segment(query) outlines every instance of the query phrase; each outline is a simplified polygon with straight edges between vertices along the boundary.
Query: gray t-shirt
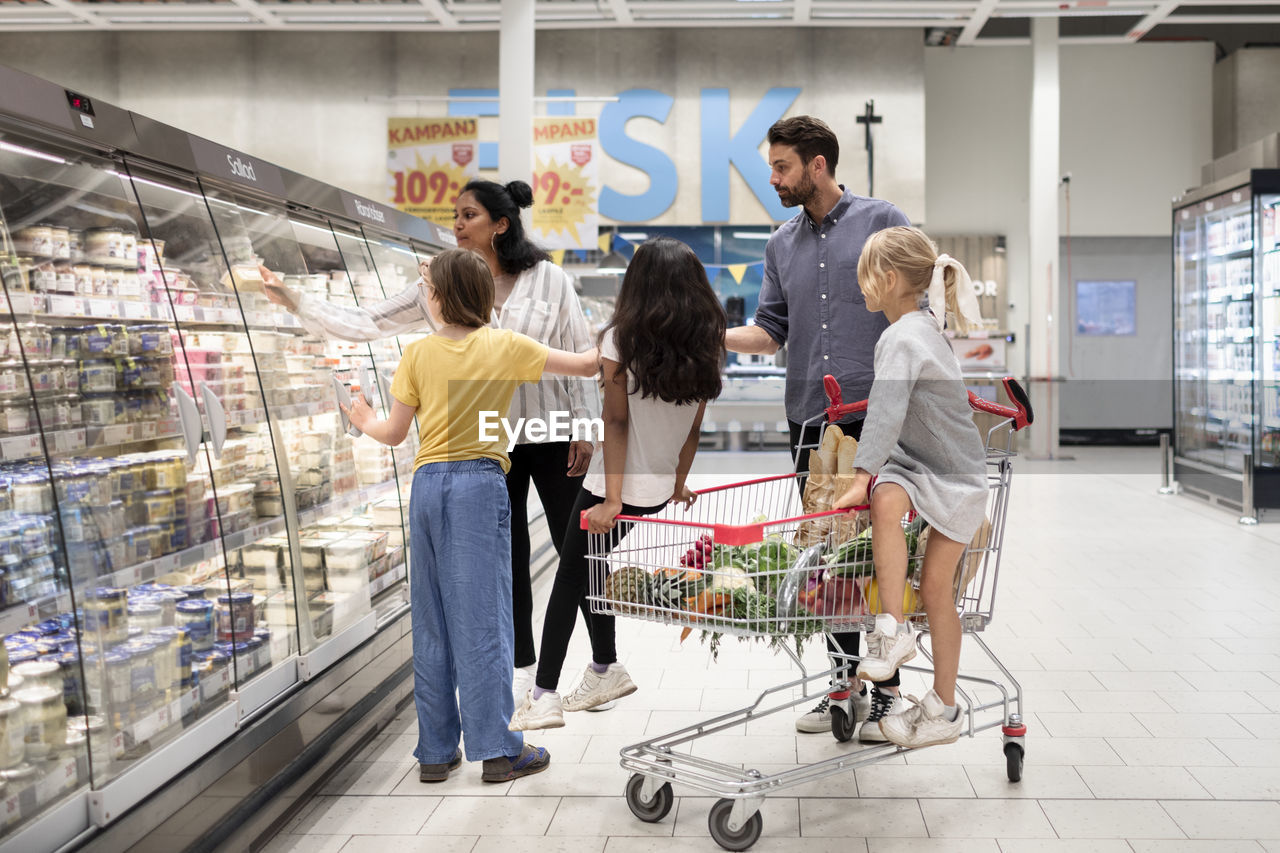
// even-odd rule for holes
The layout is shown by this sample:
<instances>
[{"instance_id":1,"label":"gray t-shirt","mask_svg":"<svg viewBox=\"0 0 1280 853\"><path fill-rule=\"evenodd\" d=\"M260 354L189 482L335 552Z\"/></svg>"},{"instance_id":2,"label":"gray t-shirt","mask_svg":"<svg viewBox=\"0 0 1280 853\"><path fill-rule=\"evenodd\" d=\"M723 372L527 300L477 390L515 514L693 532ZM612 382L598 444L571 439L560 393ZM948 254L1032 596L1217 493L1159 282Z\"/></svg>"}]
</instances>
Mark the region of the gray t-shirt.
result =
<instances>
[{"instance_id":1,"label":"gray t-shirt","mask_svg":"<svg viewBox=\"0 0 1280 853\"><path fill-rule=\"evenodd\" d=\"M868 311L857 281L857 264L864 244L871 234L888 227L911 224L904 213L887 201L857 196L845 188L842 198L820 223L813 223L803 209L774 233L766 244L764 274L755 320L777 343L787 345L785 407L787 419L799 424L821 413L828 405L821 380L829 373L839 381L845 403L867 398L871 388L875 344L888 324L882 313Z\"/></svg>"},{"instance_id":2,"label":"gray t-shirt","mask_svg":"<svg viewBox=\"0 0 1280 853\"><path fill-rule=\"evenodd\" d=\"M891 482L901 485L909 494L914 509L933 527L954 540L967 543L983 521L988 492L984 446L974 422L958 360L931 313L922 309L902 317L882 334L875 350L875 382L871 390L867 413L854 465L879 477L877 484Z\"/></svg>"}]
</instances>

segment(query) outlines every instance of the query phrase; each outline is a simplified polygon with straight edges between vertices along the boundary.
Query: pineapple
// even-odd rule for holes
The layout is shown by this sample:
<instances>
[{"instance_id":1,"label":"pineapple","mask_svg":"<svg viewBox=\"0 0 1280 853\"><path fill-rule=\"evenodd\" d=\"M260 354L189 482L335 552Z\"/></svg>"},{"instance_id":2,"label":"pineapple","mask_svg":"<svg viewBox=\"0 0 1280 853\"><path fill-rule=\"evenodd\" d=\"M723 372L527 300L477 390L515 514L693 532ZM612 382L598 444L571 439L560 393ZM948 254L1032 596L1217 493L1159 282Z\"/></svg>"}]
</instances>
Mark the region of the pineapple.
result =
<instances>
[{"instance_id":1,"label":"pineapple","mask_svg":"<svg viewBox=\"0 0 1280 853\"><path fill-rule=\"evenodd\" d=\"M643 605L649 604L650 576L643 568L627 567L609 575L605 584L605 596L615 613L621 614L638 615L643 612L641 607L627 606L628 603Z\"/></svg>"},{"instance_id":2,"label":"pineapple","mask_svg":"<svg viewBox=\"0 0 1280 853\"><path fill-rule=\"evenodd\" d=\"M685 596L684 584L676 577L661 575L654 575L651 580L649 591L649 603L655 607L666 611L683 609Z\"/></svg>"}]
</instances>

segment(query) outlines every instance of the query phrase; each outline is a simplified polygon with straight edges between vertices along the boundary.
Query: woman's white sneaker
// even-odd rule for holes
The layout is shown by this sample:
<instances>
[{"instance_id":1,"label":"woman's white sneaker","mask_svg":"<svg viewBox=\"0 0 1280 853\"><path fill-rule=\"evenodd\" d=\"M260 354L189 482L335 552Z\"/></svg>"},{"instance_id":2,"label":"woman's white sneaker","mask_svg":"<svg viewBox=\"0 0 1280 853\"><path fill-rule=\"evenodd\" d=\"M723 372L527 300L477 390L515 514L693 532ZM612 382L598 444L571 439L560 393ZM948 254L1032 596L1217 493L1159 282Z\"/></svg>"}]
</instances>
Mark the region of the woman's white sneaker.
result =
<instances>
[{"instance_id":1,"label":"woman's white sneaker","mask_svg":"<svg viewBox=\"0 0 1280 853\"><path fill-rule=\"evenodd\" d=\"M881 731L889 741L901 747L916 748L951 743L958 739L964 727L964 715L957 710L955 720L947 720L945 706L932 688L921 701L910 695L907 700L913 705L902 713L882 718L879 724Z\"/></svg>"},{"instance_id":2,"label":"woman's white sneaker","mask_svg":"<svg viewBox=\"0 0 1280 853\"><path fill-rule=\"evenodd\" d=\"M561 698L557 692L547 692L535 700L533 696L533 690L528 690L522 702L513 713L508 727L510 731L522 731L563 727L565 723Z\"/></svg>"},{"instance_id":3,"label":"woman's white sneaker","mask_svg":"<svg viewBox=\"0 0 1280 853\"><path fill-rule=\"evenodd\" d=\"M587 710L634 693L638 689L623 666L618 663L611 663L604 673L597 673L592 665L588 665L580 682L564 700L563 706L565 711L580 711Z\"/></svg>"}]
</instances>

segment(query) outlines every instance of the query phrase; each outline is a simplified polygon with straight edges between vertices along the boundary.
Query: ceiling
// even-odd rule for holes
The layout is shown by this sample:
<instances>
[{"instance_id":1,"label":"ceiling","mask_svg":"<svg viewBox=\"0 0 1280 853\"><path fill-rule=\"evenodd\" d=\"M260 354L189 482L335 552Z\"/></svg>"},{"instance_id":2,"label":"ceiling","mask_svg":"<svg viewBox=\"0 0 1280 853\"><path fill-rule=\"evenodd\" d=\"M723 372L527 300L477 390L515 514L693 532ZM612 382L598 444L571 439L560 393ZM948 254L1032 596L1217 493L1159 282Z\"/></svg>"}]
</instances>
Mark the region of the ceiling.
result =
<instances>
[{"instance_id":1,"label":"ceiling","mask_svg":"<svg viewBox=\"0 0 1280 853\"><path fill-rule=\"evenodd\" d=\"M801 26L814 27L920 27L928 44L991 45L1026 42L1032 17L1058 16L1063 41L1078 43L1130 43L1155 40L1213 40L1224 53L1246 44L1280 44L1280 2L1231 2L1163 0L839 0L535 0L538 29L645 27ZM501 16L502 0L0 0L0 31L168 30L425 31L496 30Z\"/></svg>"}]
</instances>

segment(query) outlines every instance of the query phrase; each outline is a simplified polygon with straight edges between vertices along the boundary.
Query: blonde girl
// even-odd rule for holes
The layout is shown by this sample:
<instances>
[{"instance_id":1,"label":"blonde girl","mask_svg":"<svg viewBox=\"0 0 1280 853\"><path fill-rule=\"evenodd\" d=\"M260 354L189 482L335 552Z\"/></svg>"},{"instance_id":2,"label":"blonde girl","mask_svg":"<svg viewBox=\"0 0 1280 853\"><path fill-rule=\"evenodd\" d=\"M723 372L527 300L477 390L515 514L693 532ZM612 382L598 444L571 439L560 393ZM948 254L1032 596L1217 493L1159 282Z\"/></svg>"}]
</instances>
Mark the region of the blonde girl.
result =
<instances>
[{"instance_id":1,"label":"blonde girl","mask_svg":"<svg viewBox=\"0 0 1280 853\"><path fill-rule=\"evenodd\" d=\"M959 363L943 331L948 315L960 334L981 321L966 271L956 260L938 253L929 238L917 228L899 226L869 236L858 263L858 281L869 309L882 311L891 324L877 343L874 360L875 372L864 428L855 461L856 481L834 506L842 508L865 504L872 477L877 478L870 498L875 571L885 612L877 615L875 631L867 635L868 652L857 668L859 678L882 682L916 654L917 632L904 621L903 604L908 558L901 520L913 508L931 527L922 568L921 595L929 623L934 665L934 687L905 712L881 719L880 729L890 742L908 748L955 742L963 725L954 697L962 630L953 599L953 576L964 549L984 519L987 490L984 447L972 418Z\"/></svg>"}]
</instances>

